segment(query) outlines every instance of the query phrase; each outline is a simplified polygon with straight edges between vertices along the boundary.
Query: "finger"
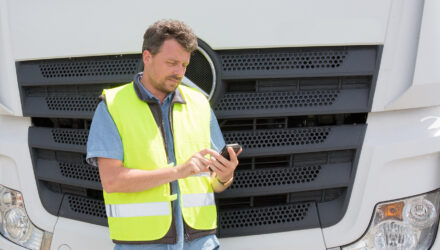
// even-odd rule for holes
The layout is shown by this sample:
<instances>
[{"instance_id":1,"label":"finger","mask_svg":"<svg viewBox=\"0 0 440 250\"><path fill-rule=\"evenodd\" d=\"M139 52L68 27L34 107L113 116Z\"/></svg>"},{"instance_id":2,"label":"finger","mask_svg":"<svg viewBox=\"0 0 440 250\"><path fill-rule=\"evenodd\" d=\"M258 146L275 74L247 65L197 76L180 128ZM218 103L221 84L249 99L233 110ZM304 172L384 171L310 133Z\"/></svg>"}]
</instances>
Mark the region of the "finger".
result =
<instances>
[{"instance_id":1,"label":"finger","mask_svg":"<svg viewBox=\"0 0 440 250\"><path fill-rule=\"evenodd\" d=\"M228 151L230 156L231 162L235 163L234 164L238 162L237 155L233 149L234 148L230 148L229 146Z\"/></svg>"},{"instance_id":2,"label":"finger","mask_svg":"<svg viewBox=\"0 0 440 250\"><path fill-rule=\"evenodd\" d=\"M194 158L198 161L202 163L203 165L208 166L210 164L210 160L200 154L196 154Z\"/></svg>"},{"instance_id":3,"label":"finger","mask_svg":"<svg viewBox=\"0 0 440 250\"><path fill-rule=\"evenodd\" d=\"M219 155L214 157L218 160L216 161L218 161L224 165L226 166L231 164L230 161L221 155L220 154L216 154ZM230 151L229 150L231 149L233 151L229 146L227 149L230 155L231 155Z\"/></svg>"},{"instance_id":4,"label":"finger","mask_svg":"<svg viewBox=\"0 0 440 250\"><path fill-rule=\"evenodd\" d=\"M210 162L210 161L206 159L208 161L206 162L205 162L199 159L196 160L196 165L195 163L196 167L200 170L199 171L203 172L207 170L209 166Z\"/></svg>"},{"instance_id":5,"label":"finger","mask_svg":"<svg viewBox=\"0 0 440 250\"><path fill-rule=\"evenodd\" d=\"M193 174L198 174L200 171L199 167L195 164L191 166L190 173Z\"/></svg>"},{"instance_id":6,"label":"finger","mask_svg":"<svg viewBox=\"0 0 440 250\"><path fill-rule=\"evenodd\" d=\"M200 171L202 172L210 172L210 169L208 165L206 168L205 166L205 168Z\"/></svg>"},{"instance_id":7,"label":"finger","mask_svg":"<svg viewBox=\"0 0 440 250\"><path fill-rule=\"evenodd\" d=\"M210 162L209 159L206 158L199 153L196 153L191 157L190 162L193 164L198 165L196 166L201 167L203 166L203 168L209 167L208 166Z\"/></svg>"},{"instance_id":8,"label":"finger","mask_svg":"<svg viewBox=\"0 0 440 250\"><path fill-rule=\"evenodd\" d=\"M217 168L218 167L214 165L210 165L210 169L215 173L217 174L222 172L221 171L221 170Z\"/></svg>"},{"instance_id":9,"label":"finger","mask_svg":"<svg viewBox=\"0 0 440 250\"><path fill-rule=\"evenodd\" d=\"M203 156L205 156L209 154L212 156L220 155L217 153L217 152L211 149L204 149L198 152Z\"/></svg>"},{"instance_id":10,"label":"finger","mask_svg":"<svg viewBox=\"0 0 440 250\"><path fill-rule=\"evenodd\" d=\"M223 173L228 170L223 165L217 161L215 161L211 164L211 168L217 173Z\"/></svg>"},{"instance_id":11,"label":"finger","mask_svg":"<svg viewBox=\"0 0 440 250\"><path fill-rule=\"evenodd\" d=\"M229 169L225 167L219 163L217 162L216 168L220 169L218 170L222 170L224 171L219 171L215 172L218 179L221 180L229 180L233 175L233 170ZM221 181L224 182L226 181Z\"/></svg>"},{"instance_id":12,"label":"finger","mask_svg":"<svg viewBox=\"0 0 440 250\"><path fill-rule=\"evenodd\" d=\"M239 156L242 152L243 151L242 148L240 148L236 155Z\"/></svg>"},{"instance_id":13,"label":"finger","mask_svg":"<svg viewBox=\"0 0 440 250\"><path fill-rule=\"evenodd\" d=\"M208 164L204 167L202 171L205 172L213 172L212 168L213 164L212 161L207 159L208 160Z\"/></svg>"},{"instance_id":14,"label":"finger","mask_svg":"<svg viewBox=\"0 0 440 250\"><path fill-rule=\"evenodd\" d=\"M217 167L223 171L223 172L228 171L228 166L225 165L220 162L215 158L211 159L213 160Z\"/></svg>"}]
</instances>

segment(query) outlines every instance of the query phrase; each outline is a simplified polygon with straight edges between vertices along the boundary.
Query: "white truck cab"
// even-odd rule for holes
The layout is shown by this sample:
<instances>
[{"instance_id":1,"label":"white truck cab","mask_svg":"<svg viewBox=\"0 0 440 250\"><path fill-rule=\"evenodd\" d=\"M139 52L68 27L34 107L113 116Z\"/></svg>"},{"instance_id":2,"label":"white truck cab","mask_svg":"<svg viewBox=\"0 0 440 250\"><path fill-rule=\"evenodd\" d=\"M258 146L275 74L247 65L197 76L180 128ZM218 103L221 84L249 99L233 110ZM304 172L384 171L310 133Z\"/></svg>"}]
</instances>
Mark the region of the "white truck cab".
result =
<instances>
[{"instance_id":1,"label":"white truck cab","mask_svg":"<svg viewBox=\"0 0 440 250\"><path fill-rule=\"evenodd\" d=\"M0 0L0 249L112 249L107 223L98 169L85 163L86 143L92 117L102 89L130 82L141 69L141 47L143 34L149 25L162 18L179 19L191 26L199 38L199 48L192 56L186 77L207 93L227 142L238 142L244 147L233 185L226 191L215 196L218 209L218 236L223 249L440 249L438 232L440 192L440 2L436 0L372 0L254 1L250 0L209 2L199 0L181 1L60 1Z\"/></svg>"}]
</instances>

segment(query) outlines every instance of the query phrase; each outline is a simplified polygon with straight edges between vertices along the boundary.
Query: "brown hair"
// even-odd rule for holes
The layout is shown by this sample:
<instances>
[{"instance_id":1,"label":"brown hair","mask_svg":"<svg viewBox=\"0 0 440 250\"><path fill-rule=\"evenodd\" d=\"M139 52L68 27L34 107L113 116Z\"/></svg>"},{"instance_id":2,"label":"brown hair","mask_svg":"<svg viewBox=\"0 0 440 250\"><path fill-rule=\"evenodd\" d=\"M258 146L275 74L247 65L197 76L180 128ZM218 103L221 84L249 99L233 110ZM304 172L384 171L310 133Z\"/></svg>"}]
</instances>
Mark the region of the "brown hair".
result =
<instances>
[{"instance_id":1,"label":"brown hair","mask_svg":"<svg viewBox=\"0 0 440 250\"><path fill-rule=\"evenodd\" d=\"M181 21L168 19L164 19L156 22L147 29L144 35L144 39L142 48L142 52L147 50L153 55L157 54L164 41L170 39L174 39L187 51L191 53L198 48L197 38L190 27Z\"/></svg>"}]
</instances>

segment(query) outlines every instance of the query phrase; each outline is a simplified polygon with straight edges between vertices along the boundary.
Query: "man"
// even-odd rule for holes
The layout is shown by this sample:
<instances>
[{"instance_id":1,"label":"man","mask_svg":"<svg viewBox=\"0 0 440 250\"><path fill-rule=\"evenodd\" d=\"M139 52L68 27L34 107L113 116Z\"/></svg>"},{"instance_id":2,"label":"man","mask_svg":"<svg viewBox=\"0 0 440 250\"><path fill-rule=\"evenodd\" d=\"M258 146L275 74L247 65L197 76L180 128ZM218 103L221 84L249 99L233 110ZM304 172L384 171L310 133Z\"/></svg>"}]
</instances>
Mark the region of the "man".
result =
<instances>
[{"instance_id":1,"label":"man","mask_svg":"<svg viewBox=\"0 0 440 250\"><path fill-rule=\"evenodd\" d=\"M238 164L237 154L229 147L230 161L217 153L225 144L216 119L205 96L194 88L180 84L190 60L190 55L197 47L197 39L191 29L182 22L174 20L161 20L149 27L145 33L142 54L144 70L136 75L133 82L116 88L104 90L103 95L105 102L101 102L96 109L90 131L87 147L87 161L91 164L97 164L99 168L111 237L115 243L115 249L217 249L219 244L215 235L217 224L217 216L213 193L223 191L232 183L234 170Z\"/></svg>"}]
</instances>

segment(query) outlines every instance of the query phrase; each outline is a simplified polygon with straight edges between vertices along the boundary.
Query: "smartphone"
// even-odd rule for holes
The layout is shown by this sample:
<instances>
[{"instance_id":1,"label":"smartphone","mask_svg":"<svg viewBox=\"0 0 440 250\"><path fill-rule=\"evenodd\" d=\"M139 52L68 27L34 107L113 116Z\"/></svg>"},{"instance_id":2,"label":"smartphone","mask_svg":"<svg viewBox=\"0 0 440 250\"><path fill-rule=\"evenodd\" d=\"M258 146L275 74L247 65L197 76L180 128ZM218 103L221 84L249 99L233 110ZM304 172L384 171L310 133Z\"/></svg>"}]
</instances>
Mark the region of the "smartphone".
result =
<instances>
[{"instance_id":1,"label":"smartphone","mask_svg":"<svg viewBox=\"0 0 440 250\"><path fill-rule=\"evenodd\" d=\"M220 155L221 155L228 160L230 160L229 151L228 153L227 147L229 147L233 148L234 152L237 153L241 148L241 146L239 144L235 143L233 144L228 144L220 151Z\"/></svg>"}]
</instances>

